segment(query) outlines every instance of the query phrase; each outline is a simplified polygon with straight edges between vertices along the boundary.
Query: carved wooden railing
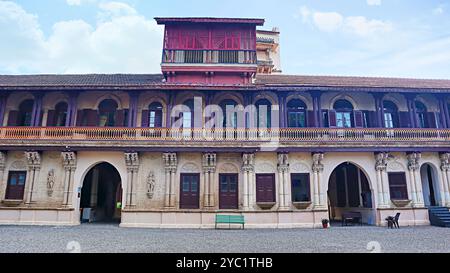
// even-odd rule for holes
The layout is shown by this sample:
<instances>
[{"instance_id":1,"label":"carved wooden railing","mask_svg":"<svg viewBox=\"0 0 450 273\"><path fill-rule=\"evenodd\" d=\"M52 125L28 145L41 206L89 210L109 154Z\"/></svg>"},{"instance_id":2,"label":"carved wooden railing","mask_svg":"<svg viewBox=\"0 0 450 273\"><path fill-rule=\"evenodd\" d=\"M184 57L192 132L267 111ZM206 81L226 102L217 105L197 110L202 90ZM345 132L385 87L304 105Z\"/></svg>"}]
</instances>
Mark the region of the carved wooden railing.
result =
<instances>
[{"instance_id":1,"label":"carved wooden railing","mask_svg":"<svg viewBox=\"0 0 450 273\"><path fill-rule=\"evenodd\" d=\"M127 128L105 127L0 127L0 140L64 140L68 141L77 140L118 141L123 140L146 141L240 141L267 141L296 142L300 141L324 143L331 142L359 142L368 143L391 142L418 142L422 143L433 142L450 142L450 129L416 129L404 128L389 129L375 128L347 128L343 129L333 128L289 128L260 130L256 129L178 129L156 128Z\"/></svg>"}]
</instances>

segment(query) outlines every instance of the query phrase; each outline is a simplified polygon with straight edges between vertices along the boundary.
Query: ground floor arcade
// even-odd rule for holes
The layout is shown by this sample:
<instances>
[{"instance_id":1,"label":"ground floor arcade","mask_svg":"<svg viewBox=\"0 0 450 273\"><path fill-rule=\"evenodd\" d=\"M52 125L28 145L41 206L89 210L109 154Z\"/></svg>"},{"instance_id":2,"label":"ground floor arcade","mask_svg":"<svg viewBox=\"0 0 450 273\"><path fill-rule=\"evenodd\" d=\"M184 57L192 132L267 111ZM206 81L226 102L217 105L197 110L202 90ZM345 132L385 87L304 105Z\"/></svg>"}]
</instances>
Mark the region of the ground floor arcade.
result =
<instances>
[{"instance_id":1,"label":"ground floor arcade","mask_svg":"<svg viewBox=\"0 0 450 273\"><path fill-rule=\"evenodd\" d=\"M118 222L125 227L213 227L216 213L244 214L247 228L265 228L320 227L322 219L340 220L344 212L360 212L366 225L383 225L386 216L401 212L401 225L424 225L429 224L427 207L436 205L450 207L450 171L449 154L432 152L414 153L333 152L321 153L294 152L288 153L267 152L245 153L172 153L146 152L134 153L89 151L69 152L52 151L34 152L9 151L0 154L0 194L2 201L0 208L0 224L44 224L77 225L84 219L100 222Z\"/></svg>"}]
</instances>

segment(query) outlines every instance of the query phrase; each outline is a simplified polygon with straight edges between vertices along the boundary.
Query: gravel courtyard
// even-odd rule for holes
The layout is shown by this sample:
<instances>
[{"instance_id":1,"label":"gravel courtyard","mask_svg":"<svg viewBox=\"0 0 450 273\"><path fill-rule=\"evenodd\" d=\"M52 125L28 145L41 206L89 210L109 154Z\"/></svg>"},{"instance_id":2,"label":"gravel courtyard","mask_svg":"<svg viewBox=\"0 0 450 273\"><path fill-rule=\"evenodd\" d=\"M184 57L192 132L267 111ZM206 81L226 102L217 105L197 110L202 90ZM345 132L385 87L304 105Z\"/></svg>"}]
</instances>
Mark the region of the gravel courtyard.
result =
<instances>
[{"instance_id":1,"label":"gravel courtyard","mask_svg":"<svg viewBox=\"0 0 450 273\"><path fill-rule=\"evenodd\" d=\"M96 224L85 224L80 226L66 227L0 226L0 252L68 252L79 245L81 252L148 252L180 252L184 253L195 252L223 252L227 253L254 252L355 252L371 252L367 248L382 252L450 252L450 228L426 227L407 227L396 230L378 227L337 227L326 230L320 229L301 229L225 230L211 230L191 229L187 230L161 229L136 229L120 228L116 225Z\"/></svg>"}]
</instances>

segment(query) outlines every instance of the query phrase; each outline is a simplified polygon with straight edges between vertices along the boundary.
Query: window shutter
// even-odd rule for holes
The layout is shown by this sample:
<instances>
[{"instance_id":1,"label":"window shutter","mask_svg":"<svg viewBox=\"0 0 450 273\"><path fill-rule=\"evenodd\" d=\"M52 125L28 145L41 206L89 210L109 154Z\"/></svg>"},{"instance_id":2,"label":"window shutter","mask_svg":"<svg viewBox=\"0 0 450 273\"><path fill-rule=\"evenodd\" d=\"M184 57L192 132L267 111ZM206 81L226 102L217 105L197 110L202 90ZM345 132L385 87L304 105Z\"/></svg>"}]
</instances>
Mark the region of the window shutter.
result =
<instances>
[{"instance_id":1,"label":"window shutter","mask_svg":"<svg viewBox=\"0 0 450 273\"><path fill-rule=\"evenodd\" d=\"M307 111L306 116L307 114L307 122L306 126L309 127L316 127L315 122L314 115L314 111Z\"/></svg>"},{"instance_id":2,"label":"window shutter","mask_svg":"<svg viewBox=\"0 0 450 273\"><path fill-rule=\"evenodd\" d=\"M355 128L362 128L363 126L363 115L362 111L359 111L355 110L354 113L354 120Z\"/></svg>"},{"instance_id":3,"label":"window shutter","mask_svg":"<svg viewBox=\"0 0 450 273\"><path fill-rule=\"evenodd\" d=\"M117 110L116 114L116 118L114 126L117 127L122 127L124 126L125 110L121 109L123 110Z\"/></svg>"},{"instance_id":4,"label":"window shutter","mask_svg":"<svg viewBox=\"0 0 450 273\"><path fill-rule=\"evenodd\" d=\"M370 128L382 127L382 124L377 126L377 115L375 111L368 111L367 116L367 126Z\"/></svg>"},{"instance_id":5,"label":"window shutter","mask_svg":"<svg viewBox=\"0 0 450 273\"><path fill-rule=\"evenodd\" d=\"M19 115L19 111L13 110L12 109L9 113L7 125L10 126L17 126L18 122Z\"/></svg>"},{"instance_id":6,"label":"window shutter","mask_svg":"<svg viewBox=\"0 0 450 273\"><path fill-rule=\"evenodd\" d=\"M84 111L82 110L78 110L77 113L76 122L76 126L83 126L82 122L83 122L84 115Z\"/></svg>"},{"instance_id":7,"label":"window shutter","mask_svg":"<svg viewBox=\"0 0 450 273\"><path fill-rule=\"evenodd\" d=\"M399 116L400 128L409 128L411 127L410 120L410 116L409 112L399 112Z\"/></svg>"},{"instance_id":8,"label":"window shutter","mask_svg":"<svg viewBox=\"0 0 450 273\"><path fill-rule=\"evenodd\" d=\"M86 108L85 112L87 123L86 125L89 126L94 127L99 125L99 116L97 110L87 109Z\"/></svg>"},{"instance_id":9,"label":"window shutter","mask_svg":"<svg viewBox=\"0 0 450 273\"><path fill-rule=\"evenodd\" d=\"M155 112L155 127L157 128L161 128L162 126L162 111L159 110Z\"/></svg>"},{"instance_id":10,"label":"window shutter","mask_svg":"<svg viewBox=\"0 0 450 273\"><path fill-rule=\"evenodd\" d=\"M437 121L436 117L436 113L434 112L427 112L428 123L428 127L431 128L438 128L436 121Z\"/></svg>"},{"instance_id":11,"label":"window shutter","mask_svg":"<svg viewBox=\"0 0 450 273\"><path fill-rule=\"evenodd\" d=\"M328 113L329 126L330 128L335 127L337 126L336 115L336 111L334 110L329 110Z\"/></svg>"},{"instance_id":12,"label":"window shutter","mask_svg":"<svg viewBox=\"0 0 450 273\"><path fill-rule=\"evenodd\" d=\"M47 122L46 126L53 127L51 126L56 126L55 119L55 110L49 110L47 116Z\"/></svg>"},{"instance_id":13,"label":"window shutter","mask_svg":"<svg viewBox=\"0 0 450 273\"><path fill-rule=\"evenodd\" d=\"M149 127L149 110L143 110L142 113L141 127L145 128Z\"/></svg>"}]
</instances>

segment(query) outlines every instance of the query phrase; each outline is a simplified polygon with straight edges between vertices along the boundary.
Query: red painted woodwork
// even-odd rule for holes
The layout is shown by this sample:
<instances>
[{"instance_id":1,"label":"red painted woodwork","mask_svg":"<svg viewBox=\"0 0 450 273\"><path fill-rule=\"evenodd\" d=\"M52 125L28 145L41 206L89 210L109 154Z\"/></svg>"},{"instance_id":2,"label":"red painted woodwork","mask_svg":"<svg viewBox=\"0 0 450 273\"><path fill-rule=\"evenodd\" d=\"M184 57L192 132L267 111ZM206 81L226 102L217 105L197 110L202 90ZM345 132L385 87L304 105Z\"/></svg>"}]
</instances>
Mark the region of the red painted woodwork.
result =
<instances>
[{"instance_id":1,"label":"red painted woodwork","mask_svg":"<svg viewBox=\"0 0 450 273\"><path fill-rule=\"evenodd\" d=\"M22 171L10 171L9 174L8 181L5 198L8 200L23 200L24 192L26 177L26 172Z\"/></svg>"},{"instance_id":2,"label":"red painted woodwork","mask_svg":"<svg viewBox=\"0 0 450 273\"><path fill-rule=\"evenodd\" d=\"M329 110L328 113L329 127L336 127L337 125L336 115L336 111L334 110Z\"/></svg>"},{"instance_id":3,"label":"red painted woodwork","mask_svg":"<svg viewBox=\"0 0 450 273\"><path fill-rule=\"evenodd\" d=\"M364 127L363 120L363 112L358 110L355 110L353 114L354 118L354 124L356 128L362 128Z\"/></svg>"},{"instance_id":4,"label":"red painted woodwork","mask_svg":"<svg viewBox=\"0 0 450 273\"><path fill-rule=\"evenodd\" d=\"M314 111L310 110L308 111L307 112L307 127L315 127Z\"/></svg>"},{"instance_id":5,"label":"red painted woodwork","mask_svg":"<svg viewBox=\"0 0 450 273\"><path fill-rule=\"evenodd\" d=\"M437 128L436 123L437 119L436 118L436 113L434 112L427 112L428 123L428 127L431 128Z\"/></svg>"},{"instance_id":6,"label":"red painted woodwork","mask_svg":"<svg viewBox=\"0 0 450 273\"><path fill-rule=\"evenodd\" d=\"M256 174L256 201L259 202L275 202L276 198L275 197L275 174Z\"/></svg>"},{"instance_id":7,"label":"red painted woodwork","mask_svg":"<svg viewBox=\"0 0 450 273\"><path fill-rule=\"evenodd\" d=\"M238 174L219 174L219 209L238 209Z\"/></svg>"},{"instance_id":8,"label":"red painted woodwork","mask_svg":"<svg viewBox=\"0 0 450 273\"><path fill-rule=\"evenodd\" d=\"M199 188L200 184L199 182L200 178L200 174L180 174L180 209L199 209Z\"/></svg>"},{"instance_id":9,"label":"red painted woodwork","mask_svg":"<svg viewBox=\"0 0 450 273\"><path fill-rule=\"evenodd\" d=\"M399 118L400 128L409 128L411 127L410 118L410 113L408 112L399 112ZM384 127L384 124L383 125L382 127ZM384 119L383 122L384 123Z\"/></svg>"},{"instance_id":10,"label":"red painted woodwork","mask_svg":"<svg viewBox=\"0 0 450 273\"><path fill-rule=\"evenodd\" d=\"M142 113L142 117L141 126L144 128L149 127L149 110L143 110Z\"/></svg>"},{"instance_id":11,"label":"red painted woodwork","mask_svg":"<svg viewBox=\"0 0 450 273\"><path fill-rule=\"evenodd\" d=\"M125 111L127 110L117 110L116 114L115 127L124 127L125 123L124 125L125 117Z\"/></svg>"}]
</instances>

